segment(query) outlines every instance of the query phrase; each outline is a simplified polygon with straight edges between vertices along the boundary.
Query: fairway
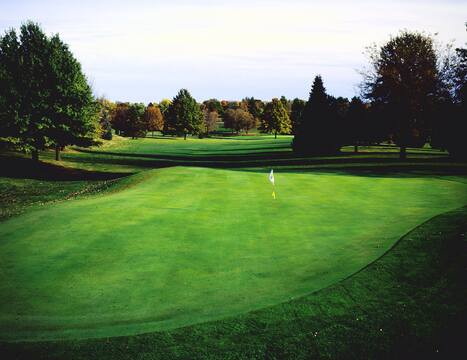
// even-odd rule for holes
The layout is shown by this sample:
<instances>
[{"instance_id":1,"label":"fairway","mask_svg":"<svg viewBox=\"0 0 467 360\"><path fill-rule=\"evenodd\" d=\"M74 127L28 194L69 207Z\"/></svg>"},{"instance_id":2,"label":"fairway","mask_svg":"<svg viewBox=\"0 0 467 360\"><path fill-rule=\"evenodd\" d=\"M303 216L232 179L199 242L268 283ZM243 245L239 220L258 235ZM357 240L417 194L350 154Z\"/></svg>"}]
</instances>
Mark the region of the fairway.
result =
<instances>
[{"instance_id":1,"label":"fairway","mask_svg":"<svg viewBox=\"0 0 467 360\"><path fill-rule=\"evenodd\" d=\"M405 233L437 214L465 205L467 199L466 184L429 177L373 177L312 173L276 173L277 200L273 200L266 172L237 171L190 167L175 167L147 171L121 180L115 191L78 200L66 201L30 211L4 222L0 228L0 339L29 340L118 336L168 329L239 314L283 302L328 286L351 275L382 255Z\"/></svg>"}]
</instances>

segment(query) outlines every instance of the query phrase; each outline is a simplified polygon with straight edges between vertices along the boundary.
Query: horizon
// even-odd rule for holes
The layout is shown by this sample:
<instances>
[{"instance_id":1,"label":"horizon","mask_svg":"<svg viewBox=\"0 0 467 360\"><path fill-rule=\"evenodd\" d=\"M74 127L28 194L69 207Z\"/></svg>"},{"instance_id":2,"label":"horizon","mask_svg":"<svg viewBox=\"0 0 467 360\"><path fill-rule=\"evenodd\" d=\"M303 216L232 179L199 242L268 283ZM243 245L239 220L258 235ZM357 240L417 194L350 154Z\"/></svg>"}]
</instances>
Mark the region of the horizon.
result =
<instances>
[{"instance_id":1,"label":"horizon","mask_svg":"<svg viewBox=\"0 0 467 360\"><path fill-rule=\"evenodd\" d=\"M21 24L29 20L39 23L47 35L58 33L79 61L97 96L104 96L113 101L150 103L173 98L181 88L186 88L200 102L212 98L223 100L237 100L252 96L266 101L283 95L290 99L297 98L307 99L314 76L320 74L329 95L349 97L358 95L359 73L369 62L364 54L365 47L375 44L381 45L401 30L418 31L434 35L436 40L443 44L451 42L457 47L466 44L465 17L467 3L458 0L401 2L360 0L350 3L342 1L309 3L302 0L288 2L240 1L233 5L225 1L198 1L194 4L185 0L179 0L172 3L141 1L129 4L122 1L104 1L97 4L87 0L82 1L78 4L66 4L51 0L40 2L20 1L1 5L4 9L0 15L0 29L3 33L10 28L18 29Z\"/></svg>"}]
</instances>

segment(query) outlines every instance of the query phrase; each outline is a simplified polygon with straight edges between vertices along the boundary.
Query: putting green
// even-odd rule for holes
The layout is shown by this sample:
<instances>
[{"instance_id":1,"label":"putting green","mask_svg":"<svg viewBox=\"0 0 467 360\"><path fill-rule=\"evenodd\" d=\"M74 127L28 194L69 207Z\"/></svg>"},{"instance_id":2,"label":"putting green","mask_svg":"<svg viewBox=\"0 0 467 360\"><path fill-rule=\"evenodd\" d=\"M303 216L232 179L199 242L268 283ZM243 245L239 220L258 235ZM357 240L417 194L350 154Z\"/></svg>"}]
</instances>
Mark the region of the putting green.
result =
<instances>
[{"instance_id":1,"label":"putting green","mask_svg":"<svg viewBox=\"0 0 467 360\"><path fill-rule=\"evenodd\" d=\"M0 229L0 340L31 340L118 336L168 329L242 313L286 301L332 284L352 274L383 254L405 233L433 216L467 203L467 184L433 178L364 177L331 174L291 173L276 174L277 199L273 201L267 173L177 167L144 172L123 181L131 185L118 192L50 205L3 222Z\"/></svg>"}]
</instances>

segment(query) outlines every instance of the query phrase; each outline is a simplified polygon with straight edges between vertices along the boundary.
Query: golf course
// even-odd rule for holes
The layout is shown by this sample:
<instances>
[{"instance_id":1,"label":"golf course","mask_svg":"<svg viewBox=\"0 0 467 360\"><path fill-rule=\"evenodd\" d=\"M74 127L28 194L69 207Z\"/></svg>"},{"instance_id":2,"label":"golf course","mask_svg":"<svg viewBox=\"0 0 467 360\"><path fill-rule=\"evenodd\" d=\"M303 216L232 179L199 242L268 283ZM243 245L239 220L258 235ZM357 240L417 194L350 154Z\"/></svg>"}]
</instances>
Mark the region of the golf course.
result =
<instances>
[{"instance_id":1,"label":"golf course","mask_svg":"<svg viewBox=\"0 0 467 360\"><path fill-rule=\"evenodd\" d=\"M348 316L350 311L334 300L315 298L342 291L343 284L356 284L359 277L370 277L375 291L389 291L384 298L370 300L357 289L349 290L354 302L363 308L367 302L400 301L400 290L386 276L370 274L373 268L390 260L396 250L405 246L404 237L438 216L464 207L467 203L466 165L448 163L450 171L446 171L446 155L436 150L416 149L405 163L398 161L396 150L389 147L366 147L357 155L343 148L341 155L330 159L295 157L288 147L291 137L256 136L206 139L159 137L133 140L117 137L101 146L87 150L75 148L63 154L63 166L54 166L51 152L43 152L44 169L21 175L2 168L2 207L12 210L3 214L0 230L0 337L5 351L23 349L47 351L49 343L64 346L84 346L82 355L85 359L87 343L94 349L101 339L137 339L141 336L166 337L179 331L209 334L213 326L240 322L243 330L249 328L248 316L267 323L272 315L290 321L284 306L295 309L294 318L308 307L302 303L313 299L328 313ZM425 257L418 252L412 254L410 271L426 271ZM9 164L30 161L12 154L1 158ZM268 177L272 167L275 172L275 200ZM423 233L425 251L432 255L427 231ZM442 222L452 231L459 230L451 221ZM53 188L57 196L51 199L44 196ZM378 316L363 310L360 318ZM312 328L303 327L301 334L308 334ZM63 174L50 180L51 174Z\"/></svg>"},{"instance_id":2,"label":"golf course","mask_svg":"<svg viewBox=\"0 0 467 360\"><path fill-rule=\"evenodd\" d=\"M267 1L91 1L71 2L21 0L2 4L0 26L0 360L428 360L467 359L467 148L466 144L467 94L467 52L465 15L467 6L456 0L423 2Z\"/></svg>"}]
</instances>

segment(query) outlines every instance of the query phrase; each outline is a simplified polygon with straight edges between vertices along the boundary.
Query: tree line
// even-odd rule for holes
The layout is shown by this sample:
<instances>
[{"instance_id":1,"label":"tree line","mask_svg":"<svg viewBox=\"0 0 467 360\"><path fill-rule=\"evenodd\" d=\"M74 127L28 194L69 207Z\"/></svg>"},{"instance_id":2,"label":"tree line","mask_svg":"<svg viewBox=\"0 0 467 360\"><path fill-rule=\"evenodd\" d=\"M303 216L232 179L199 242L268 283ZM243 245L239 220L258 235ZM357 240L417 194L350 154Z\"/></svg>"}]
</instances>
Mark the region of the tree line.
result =
<instances>
[{"instance_id":1,"label":"tree line","mask_svg":"<svg viewBox=\"0 0 467 360\"><path fill-rule=\"evenodd\" d=\"M149 103L147 106L141 103L113 102L104 98L99 98L98 102L101 110L99 115L101 128L105 129L102 138L111 139L113 129L118 135L136 138L145 136L149 132L158 131L165 135L176 135L185 137L189 135L208 136L218 128L220 122L233 133L247 132L256 128L265 133L282 134L290 134L292 127L289 111L289 103L284 97L267 102L252 98L246 98L241 101L230 101L210 99L198 104L187 89L181 89L177 95L171 100L165 99L158 103Z\"/></svg>"},{"instance_id":2,"label":"tree line","mask_svg":"<svg viewBox=\"0 0 467 360\"><path fill-rule=\"evenodd\" d=\"M463 158L467 157L467 148L465 144L465 130L467 118L466 92L467 86L467 49L458 48L451 52L449 47L444 52L437 49L434 38L423 33L403 31L379 48L373 47L369 49L370 68L362 73L361 98L354 98L350 101L343 98L337 98L327 95L321 77L316 77L306 104L296 102L300 119L294 131L293 150L303 154L330 154L338 152L343 145L354 145L356 152L359 144L371 144L386 141L394 143L400 147L400 157L405 159L407 147L421 147L428 143L433 147L447 150L452 156Z\"/></svg>"},{"instance_id":3,"label":"tree line","mask_svg":"<svg viewBox=\"0 0 467 360\"><path fill-rule=\"evenodd\" d=\"M29 21L20 27L19 35L13 28L0 37L0 145L30 152L36 161L40 150L55 148L56 160L60 160L60 151L67 145L89 146L100 143L100 139L112 139L112 133L133 138L146 136L148 132L158 131L165 135L183 136L186 140L187 135L207 136L216 130L219 124L237 134L255 129L268 134L294 134L292 148L297 154L316 155L337 153L343 145L361 146L388 141L400 146L401 158L405 157L407 147L419 147L429 143L434 147L448 150L453 156L466 157L463 128L467 117L466 107L467 49L459 48L454 51L439 52L432 37L423 33L403 31L380 47L372 47L369 52L370 68L362 73L361 96L350 99L328 95L320 75L315 78L307 101L297 98L290 100L283 96L266 102L249 96L239 101L210 99L199 104L186 89L181 89L172 100L165 99L145 105L141 103L113 102L104 98L95 98L79 63L58 35L46 36L38 25Z\"/></svg>"}]
</instances>

